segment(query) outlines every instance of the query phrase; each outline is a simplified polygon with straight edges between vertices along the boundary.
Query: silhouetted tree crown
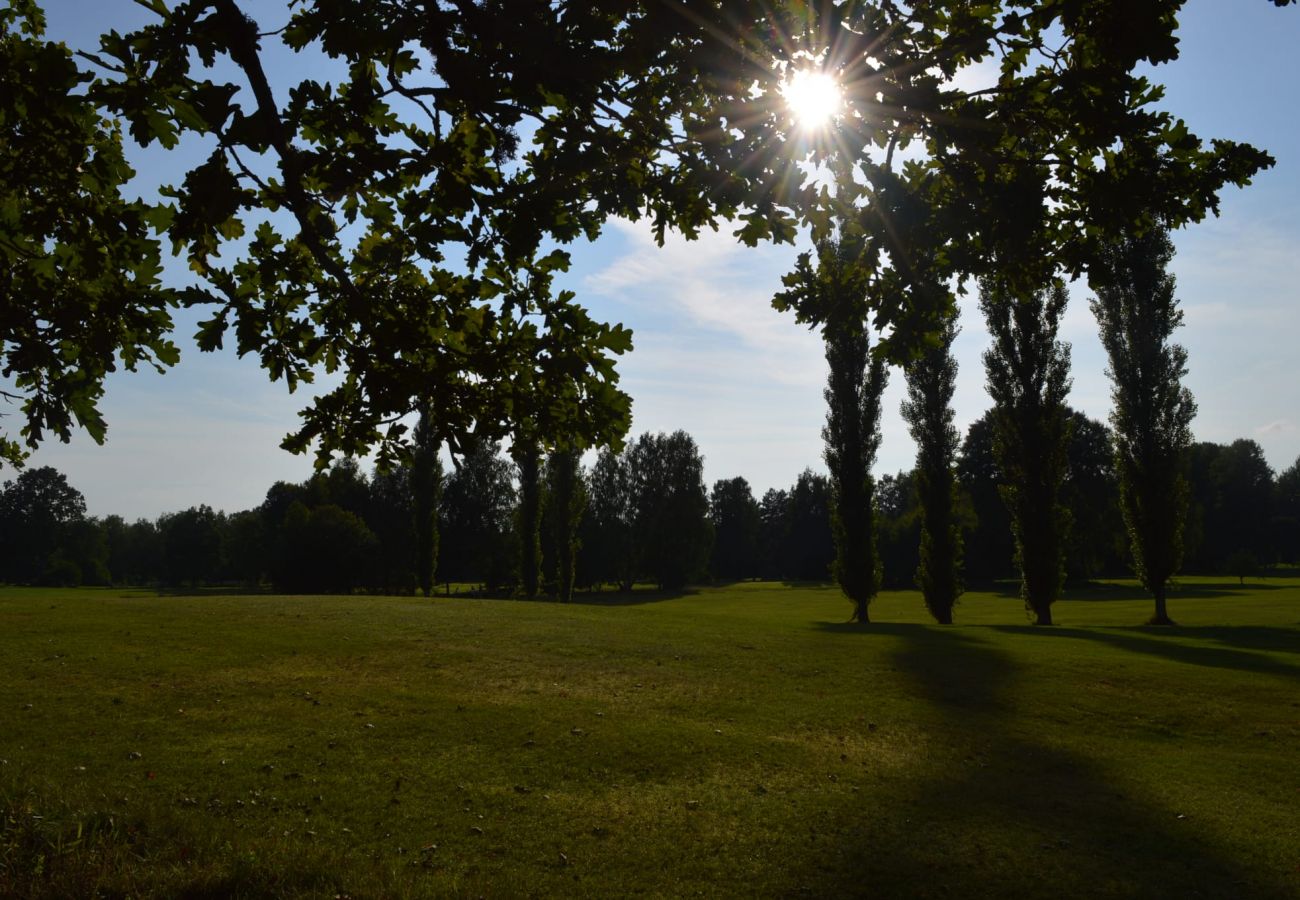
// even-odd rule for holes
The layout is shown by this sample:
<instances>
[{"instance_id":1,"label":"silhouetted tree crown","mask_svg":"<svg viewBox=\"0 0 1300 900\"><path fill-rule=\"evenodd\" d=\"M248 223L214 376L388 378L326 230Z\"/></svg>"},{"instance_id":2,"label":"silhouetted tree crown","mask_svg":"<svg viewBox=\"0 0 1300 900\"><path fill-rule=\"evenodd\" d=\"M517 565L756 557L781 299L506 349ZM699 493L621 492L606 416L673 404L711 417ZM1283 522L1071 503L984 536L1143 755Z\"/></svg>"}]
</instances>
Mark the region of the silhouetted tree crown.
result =
<instances>
[{"instance_id":1,"label":"silhouetted tree crown","mask_svg":"<svg viewBox=\"0 0 1300 900\"><path fill-rule=\"evenodd\" d=\"M1039 624L1051 624L1051 605L1059 598L1064 580L1065 545L1070 516L1062 501L1062 486L1066 475L1069 421L1064 401L1069 389L1069 346L1056 338L1068 297L1064 285L1058 281L1038 291L1017 293L1005 282L989 278L980 284L980 303L993 343L984 355L988 391L993 401L994 453L1003 481L999 487L1010 516L1025 603Z\"/></svg>"},{"instance_id":2,"label":"silhouetted tree crown","mask_svg":"<svg viewBox=\"0 0 1300 900\"><path fill-rule=\"evenodd\" d=\"M1096 298L1091 305L1109 361L1113 408L1111 415L1122 509L1136 574L1155 599L1154 623L1167 624L1166 585L1179 569L1183 555L1183 529L1188 503L1188 488L1185 475L1186 453L1192 441L1190 425L1197 408L1182 380L1187 375L1187 351L1171 341L1183 318L1175 296L1175 280L1166 269L1175 251L1165 229L1153 226L1144 232L1128 234L1101 252L1088 277Z\"/></svg>"},{"instance_id":3,"label":"silhouetted tree crown","mask_svg":"<svg viewBox=\"0 0 1300 900\"><path fill-rule=\"evenodd\" d=\"M630 399L618 389L614 361L631 347L627 329L599 322L553 281L570 257L553 246L598 235L609 216L646 220L658 237L734 222L741 241L792 241L803 226L818 240L848 218L861 231L872 277L863 300L888 354L900 362L941 323L945 300L916 286L995 274L1020 285L1042 283L1044 261L1079 275L1105 239L1151 217L1175 227L1214 212L1223 185L1244 183L1273 160L1247 144L1202 140L1158 104L1162 93L1140 71L1178 57L1177 9L1160 5L992 2L954 7L940 0L838 4L700 2L679 6L618 0L500 5L307 0L270 28L247 17L265 8L233 0L147 5L157 18L131 34L107 34L92 57L44 39L39 5L23 0L0 9L0 202L6 275L0 300L7 339L0 353L21 402L27 446L80 427L101 441L103 378L118 366L166 368L176 362L173 313L183 306L201 311L198 346L254 355L272 378L296 387L323 366L338 382L315 397L285 447L395 462L412 437L404 416L429 403L453 455L465 455L471 436L500 440L526 420L546 442L565 435L585 447L619 440L630 424ZM830 75L871 90L848 90L823 142L792 141L779 73L828 47ZM214 148L156 201L132 199L120 131L145 146ZM338 64L337 79L267 71L267 56L325 49ZM164 242L182 253L192 275L173 284L160 263ZM804 163L824 164L828 187L802 177ZM994 85L968 83L963 76L983 63ZM0 454L14 461L22 448L5 436ZM1042 66L1045 54L1072 64Z\"/></svg>"},{"instance_id":4,"label":"silhouetted tree crown","mask_svg":"<svg viewBox=\"0 0 1300 900\"><path fill-rule=\"evenodd\" d=\"M703 460L693 439L682 430L668 434L644 434L630 446L627 461L635 512L634 529L642 567L646 575L663 590L678 590L705 573L711 552L713 536L707 493L703 479Z\"/></svg>"},{"instance_id":5,"label":"silhouetted tree crown","mask_svg":"<svg viewBox=\"0 0 1300 900\"><path fill-rule=\"evenodd\" d=\"M940 333L937 342L923 351L907 368L907 396L900 410L917 447L916 479L922 517L919 541L919 558L915 576L930 614L941 624L952 623L953 608L962 591L961 575L962 539L957 513L957 480L955 467L960 435L955 426L952 402L956 384L957 367L951 348L958 332L954 317Z\"/></svg>"}]
</instances>

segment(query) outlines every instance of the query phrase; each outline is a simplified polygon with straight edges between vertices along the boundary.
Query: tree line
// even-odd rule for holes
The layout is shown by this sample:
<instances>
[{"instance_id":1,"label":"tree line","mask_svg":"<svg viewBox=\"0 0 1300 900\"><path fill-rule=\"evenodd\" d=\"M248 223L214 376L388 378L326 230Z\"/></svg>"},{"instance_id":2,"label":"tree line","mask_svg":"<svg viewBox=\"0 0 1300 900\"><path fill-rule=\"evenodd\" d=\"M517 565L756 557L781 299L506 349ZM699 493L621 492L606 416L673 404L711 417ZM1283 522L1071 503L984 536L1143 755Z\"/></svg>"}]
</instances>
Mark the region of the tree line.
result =
<instances>
[{"instance_id":1,"label":"tree line","mask_svg":"<svg viewBox=\"0 0 1300 900\"><path fill-rule=\"evenodd\" d=\"M275 482L256 508L228 513L203 505L131 523L116 515L88 517L83 496L53 467L26 468L0 490L0 580L17 584L265 587L295 593L352 592L413 593L419 590L418 502L411 465L367 474L354 460L342 460L301 483ZM545 466L539 545L541 596L562 596L566 536L573 533L572 588L629 590L639 582L673 591L693 582L746 580L823 581L831 577L834 557L831 478L806 468L789 487L756 494L744 477L717 480L706 490L701 454L689 434L644 435L621 453L603 451L579 475L578 515L556 505L560 475ZM1256 441L1243 438L1230 444L1194 443L1188 453L1189 511L1184 532L1185 572L1242 576L1267 566L1300 563L1300 460L1275 477ZM519 472L494 444L484 443L438 478L436 590L522 593ZM1065 573L1071 581L1132 573L1119 503L1112 434L1104 424L1071 409L1064 496L1074 520L1066 542ZM1004 479L994 456L992 415L988 412L969 426L957 452L955 518L965 550L960 574L964 584L983 585L1017 576L1013 536L998 486ZM922 486L917 468L881 476L873 493L882 588L916 587L921 555Z\"/></svg>"}]
</instances>

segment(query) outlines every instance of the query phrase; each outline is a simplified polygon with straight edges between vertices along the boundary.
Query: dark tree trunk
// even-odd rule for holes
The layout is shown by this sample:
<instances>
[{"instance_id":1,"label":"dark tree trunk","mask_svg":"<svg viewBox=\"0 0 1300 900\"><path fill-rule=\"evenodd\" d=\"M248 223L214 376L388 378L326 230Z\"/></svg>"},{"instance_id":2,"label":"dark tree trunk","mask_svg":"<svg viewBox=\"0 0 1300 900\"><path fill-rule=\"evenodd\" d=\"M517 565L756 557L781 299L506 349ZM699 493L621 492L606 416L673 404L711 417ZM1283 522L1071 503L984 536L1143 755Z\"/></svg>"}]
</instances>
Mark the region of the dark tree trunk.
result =
<instances>
[{"instance_id":1,"label":"dark tree trunk","mask_svg":"<svg viewBox=\"0 0 1300 900\"><path fill-rule=\"evenodd\" d=\"M410 483L412 494L412 512L414 519L416 579L424 597L431 597L435 580L439 548L438 509L442 486L442 473L439 455L440 443L436 435L432 419L427 410L421 413L415 432L415 444Z\"/></svg>"},{"instance_id":2,"label":"dark tree trunk","mask_svg":"<svg viewBox=\"0 0 1300 900\"><path fill-rule=\"evenodd\" d=\"M519 559L521 590L525 599L532 600L537 598L541 563L540 540L541 513L540 468L540 454L535 444L519 440L512 450L512 455L519 470L520 488L518 517Z\"/></svg>"},{"instance_id":3,"label":"dark tree trunk","mask_svg":"<svg viewBox=\"0 0 1300 900\"><path fill-rule=\"evenodd\" d=\"M1176 624L1168 615L1166 604L1166 592L1164 584L1161 584L1153 588L1154 602L1155 611L1153 617L1149 620L1148 625L1170 626Z\"/></svg>"}]
</instances>

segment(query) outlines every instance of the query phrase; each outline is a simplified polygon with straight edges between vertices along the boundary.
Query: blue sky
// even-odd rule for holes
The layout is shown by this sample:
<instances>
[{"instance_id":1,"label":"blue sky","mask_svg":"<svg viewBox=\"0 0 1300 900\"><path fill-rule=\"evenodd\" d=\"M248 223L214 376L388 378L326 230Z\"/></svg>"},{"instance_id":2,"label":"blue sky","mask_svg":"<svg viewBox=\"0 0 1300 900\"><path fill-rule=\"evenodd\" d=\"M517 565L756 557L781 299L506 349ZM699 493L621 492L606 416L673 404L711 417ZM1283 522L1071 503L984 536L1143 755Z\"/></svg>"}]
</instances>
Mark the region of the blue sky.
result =
<instances>
[{"instance_id":1,"label":"blue sky","mask_svg":"<svg viewBox=\"0 0 1300 900\"><path fill-rule=\"evenodd\" d=\"M1258 440L1275 471L1289 467L1300 455L1300 388L1296 360L1300 330L1300 133L1300 8L1275 9L1267 0L1190 0L1182 16L1182 59L1151 74L1167 86L1166 104L1202 136L1245 140L1270 151L1279 162L1244 191L1230 189L1223 197L1221 216L1175 234L1178 293L1187 318L1179 339L1190 351L1188 384L1197 399L1196 439L1225 442L1244 436ZM744 248L727 233L709 234L692 243L674 237L658 249L645 226L612 221L599 242L573 248L575 265L563 280L599 318L632 327L637 349L620 364L624 387L634 399L634 432L684 429L694 436L705 456L707 480L744 475L756 491L788 486L805 466L821 469L824 365L819 338L768 305L799 247ZM47 443L28 464L56 466L85 494L90 513L148 517L202 503L231 511L257 505L273 480L306 478L311 462L278 449L304 400L271 383L252 359L237 360L232 353L200 354L188 339L193 324L181 322L183 362L166 375L122 373L110 379L103 409L111 426L104 447L80 435L69 444ZM1099 419L1108 415L1109 388L1085 285L1075 284L1062 336L1073 344L1072 405ZM125 0L49 0L50 33L74 46L91 46L99 31L143 24L149 15ZM962 300L962 332L955 347L960 370L955 409L962 430L988 407L980 356L988 341L972 295ZM911 468L915 451L898 413L904 379L895 371L886 398L878 473ZM177 177L182 160L149 153L136 156L143 175L161 182Z\"/></svg>"}]
</instances>

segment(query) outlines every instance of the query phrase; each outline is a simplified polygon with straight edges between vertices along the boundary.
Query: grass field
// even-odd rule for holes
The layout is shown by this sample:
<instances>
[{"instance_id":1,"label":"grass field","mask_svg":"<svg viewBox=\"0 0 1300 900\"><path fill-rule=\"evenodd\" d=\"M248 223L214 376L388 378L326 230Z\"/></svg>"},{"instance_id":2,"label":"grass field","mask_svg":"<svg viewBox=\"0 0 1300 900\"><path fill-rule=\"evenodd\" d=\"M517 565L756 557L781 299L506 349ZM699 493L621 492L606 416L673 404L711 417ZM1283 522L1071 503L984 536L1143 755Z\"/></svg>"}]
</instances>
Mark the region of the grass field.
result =
<instances>
[{"instance_id":1,"label":"grass field","mask_svg":"<svg viewBox=\"0 0 1300 900\"><path fill-rule=\"evenodd\" d=\"M953 628L928 625L917 593L884 594L867 629L844 624L849 605L831 588L748 584L641 602L555 604L411 598L164 597L113 590L0 589L0 896L539 896L1300 897L1300 579L1238 585L1191 580L1170 601L1176 630L1137 627L1151 611L1131 585L1102 586L1056 605L1057 628L1030 628L1017 598L989 593L964 596Z\"/></svg>"}]
</instances>

